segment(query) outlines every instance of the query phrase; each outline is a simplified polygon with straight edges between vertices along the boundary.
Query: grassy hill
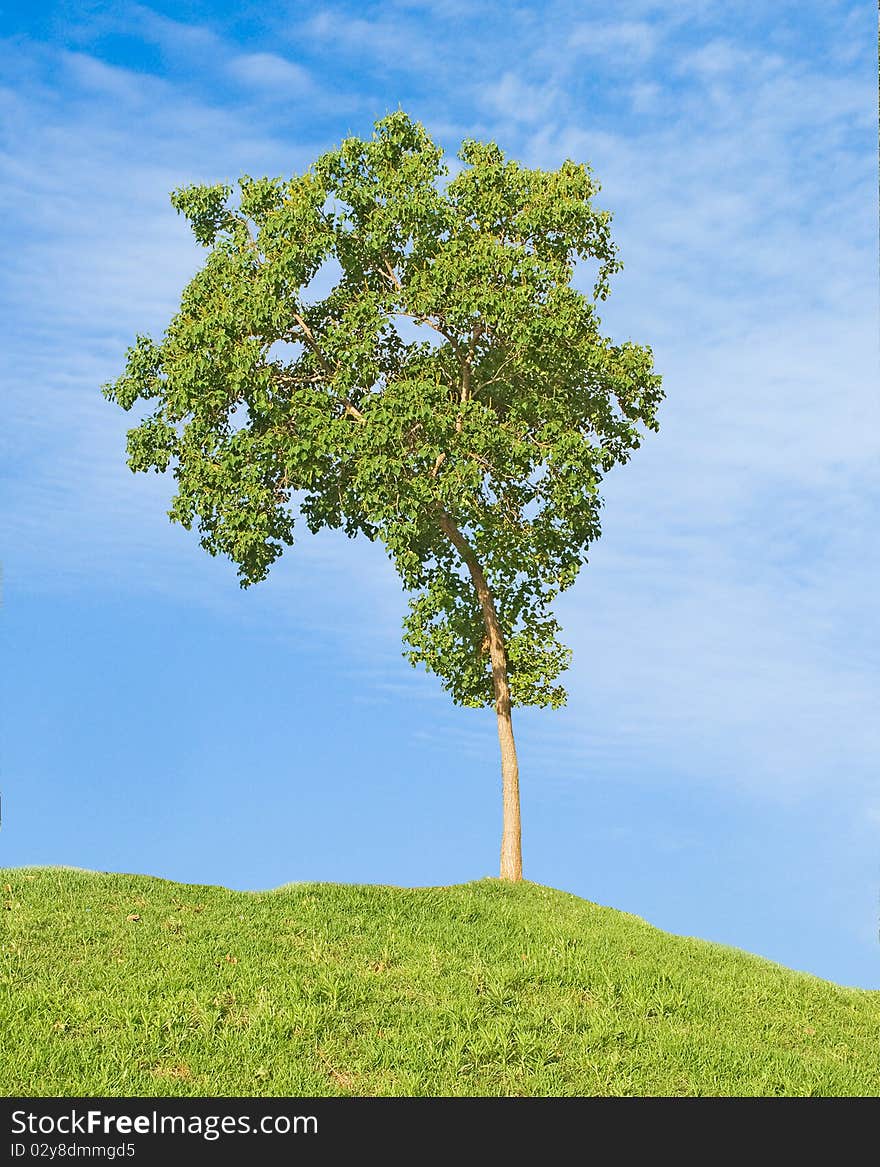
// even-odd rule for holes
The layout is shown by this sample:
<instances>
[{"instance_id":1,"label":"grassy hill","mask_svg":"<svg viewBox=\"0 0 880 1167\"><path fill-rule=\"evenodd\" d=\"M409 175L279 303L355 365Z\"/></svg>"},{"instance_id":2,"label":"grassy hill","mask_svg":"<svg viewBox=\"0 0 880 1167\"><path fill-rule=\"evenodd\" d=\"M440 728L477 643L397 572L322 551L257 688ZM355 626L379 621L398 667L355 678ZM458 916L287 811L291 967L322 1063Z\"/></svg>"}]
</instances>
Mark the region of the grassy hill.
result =
<instances>
[{"instance_id":1,"label":"grassy hill","mask_svg":"<svg viewBox=\"0 0 880 1167\"><path fill-rule=\"evenodd\" d=\"M154 879L53 868L1 869L0 1094L25 1096L618 1095L880 1095L880 992L845 989L730 948L666 934L636 918L536 884L506 885L490 880L460 886L412 890L378 886L298 884L259 894Z\"/></svg>"}]
</instances>

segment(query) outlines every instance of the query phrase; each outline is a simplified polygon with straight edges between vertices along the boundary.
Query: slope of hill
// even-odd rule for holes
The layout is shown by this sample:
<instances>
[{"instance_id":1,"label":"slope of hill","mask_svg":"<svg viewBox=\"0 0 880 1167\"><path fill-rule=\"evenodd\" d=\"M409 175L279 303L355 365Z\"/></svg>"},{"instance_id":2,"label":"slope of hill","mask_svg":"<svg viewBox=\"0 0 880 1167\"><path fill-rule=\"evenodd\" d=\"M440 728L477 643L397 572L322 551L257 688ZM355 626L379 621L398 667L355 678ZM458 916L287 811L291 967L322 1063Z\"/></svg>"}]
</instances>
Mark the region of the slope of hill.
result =
<instances>
[{"instance_id":1,"label":"slope of hill","mask_svg":"<svg viewBox=\"0 0 880 1167\"><path fill-rule=\"evenodd\" d=\"M505 885L491 879L442 889L297 883L261 894L60 868L0 869L4 908L0 916L0 1030L3 1034L0 1091L4 1096L103 1096L544 1095L880 1095L880 992L846 989L730 948L664 933L632 916L535 884Z\"/></svg>"}]
</instances>

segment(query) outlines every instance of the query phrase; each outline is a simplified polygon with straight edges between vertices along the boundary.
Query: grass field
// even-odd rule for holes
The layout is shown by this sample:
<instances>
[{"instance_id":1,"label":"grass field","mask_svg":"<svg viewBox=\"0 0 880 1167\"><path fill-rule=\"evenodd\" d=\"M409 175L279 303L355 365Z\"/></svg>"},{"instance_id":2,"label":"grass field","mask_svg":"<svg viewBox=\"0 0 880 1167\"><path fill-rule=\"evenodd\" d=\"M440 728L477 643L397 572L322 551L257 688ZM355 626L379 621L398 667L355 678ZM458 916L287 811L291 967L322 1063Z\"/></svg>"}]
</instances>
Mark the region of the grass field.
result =
<instances>
[{"instance_id":1,"label":"grass field","mask_svg":"<svg viewBox=\"0 0 880 1167\"><path fill-rule=\"evenodd\" d=\"M256 894L174 883L152 878L54 868L0 869L3 898L0 976L0 1094L11 1096L636 1095L880 1095L880 993L842 988L732 949L663 933L639 919L536 884L504 885L492 879L454 887L410 890L378 886L299 884Z\"/></svg>"}]
</instances>

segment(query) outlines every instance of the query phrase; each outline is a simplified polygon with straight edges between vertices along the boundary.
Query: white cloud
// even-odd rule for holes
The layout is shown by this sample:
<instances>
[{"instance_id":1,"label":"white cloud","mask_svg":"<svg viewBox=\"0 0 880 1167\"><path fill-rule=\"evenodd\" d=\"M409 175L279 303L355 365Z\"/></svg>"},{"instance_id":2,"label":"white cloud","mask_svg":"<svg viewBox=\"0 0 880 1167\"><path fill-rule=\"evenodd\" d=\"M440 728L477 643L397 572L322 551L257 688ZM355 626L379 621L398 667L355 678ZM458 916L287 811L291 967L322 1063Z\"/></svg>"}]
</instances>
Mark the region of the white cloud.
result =
<instances>
[{"instance_id":1,"label":"white cloud","mask_svg":"<svg viewBox=\"0 0 880 1167\"><path fill-rule=\"evenodd\" d=\"M507 122L530 124L545 122L552 113L560 97L558 88L554 84L543 86L530 84L520 79L515 73L507 71L497 80L481 86L478 91L483 105L489 114L495 115Z\"/></svg>"},{"instance_id":2,"label":"white cloud","mask_svg":"<svg viewBox=\"0 0 880 1167\"><path fill-rule=\"evenodd\" d=\"M743 49L722 38L718 38L710 41L696 50L687 54L679 61L679 72L692 72L707 78L733 74L739 76L746 72L754 73L758 71L765 74L780 70L786 62L780 55Z\"/></svg>"},{"instance_id":3,"label":"white cloud","mask_svg":"<svg viewBox=\"0 0 880 1167\"><path fill-rule=\"evenodd\" d=\"M610 61L623 60L630 64L634 61L644 62L654 53L657 42L658 34L656 26L640 21L620 21L616 23L597 21L582 23L576 26L566 38L567 48L577 56L594 56L606 58Z\"/></svg>"},{"instance_id":4,"label":"white cloud","mask_svg":"<svg viewBox=\"0 0 880 1167\"><path fill-rule=\"evenodd\" d=\"M274 53L263 52L235 56L228 64L229 71L236 79L250 85L289 91L301 92L310 88L312 83L308 72L305 68Z\"/></svg>"},{"instance_id":5,"label":"white cloud","mask_svg":"<svg viewBox=\"0 0 880 1167\"><path fill-rule=\"evenodd\" d=\"M662 89L656 82L639 82L630 87L630 96L633 112L637 114L648 114L656 112L661 107L662 97Z\"/></svg>"},{"instance_id":6,"label":"white cloud","mask_svg":"<svg viewBox=\"0 0 880 1167\"><path fill-rule=\"evenodd\" d=\"M297 36L329 45L335 48L358 53L366 63L406 69L422 68L432 62L432 48L429 39L411 25L396 19L379 18L369 20L324 7L297 29Z\"/></svg>"},{"instance_id":7,"label":"white cloud","mask_svg":"<svg viewBox=\"0 0 880 1167\"><path fill-rule=\"evenodd\" d=\"M122 102L126 105L143 103L145 99L168 91L168 85L158 78L111 65L85 53L69 52L62 55L62 64L69 74L74 85L81 86L83 90Z\"/></svg>"},{"instance_id":8,"label":"white cloud","mask_svg":"<svg viewBox=\"0 0 880 1167\"><path fill-rule=\"evenodd\" d=\"M97 28L103 24L127 32L135 30L146 40L158 44L168 56L200 59L226 51L223 39L207 26L192 24L168 17L144 5L138 4L126 4L116 6L97 17ZM96 26L94 19L90 24L93 30Z\"/></svg>"}]
</instances>

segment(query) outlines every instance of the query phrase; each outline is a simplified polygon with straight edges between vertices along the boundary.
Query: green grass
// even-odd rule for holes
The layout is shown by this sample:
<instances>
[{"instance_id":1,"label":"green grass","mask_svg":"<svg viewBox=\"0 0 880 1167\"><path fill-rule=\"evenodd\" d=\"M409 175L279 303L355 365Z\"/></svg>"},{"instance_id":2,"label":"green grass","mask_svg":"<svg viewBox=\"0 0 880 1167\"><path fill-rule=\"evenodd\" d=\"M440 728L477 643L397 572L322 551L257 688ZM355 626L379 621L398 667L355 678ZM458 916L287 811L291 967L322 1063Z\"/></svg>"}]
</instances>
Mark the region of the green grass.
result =
<instances>
[{"instance_id":1,"label":"green grass","mask_svg":"<svg viewBox=\"0 0 880 1167\"><path fill-rule=\"evenodd\" d=\"M0 1093L7 1096L639 1095L878 1095L880 1086L880 992L843 988L730 948L663 933L635 917L534 884L507 885L491 880L446 888L412 889L302 883L259 894L60 868L0 869L4 908L0 915Z\"/></svg>"}]
</instances>

